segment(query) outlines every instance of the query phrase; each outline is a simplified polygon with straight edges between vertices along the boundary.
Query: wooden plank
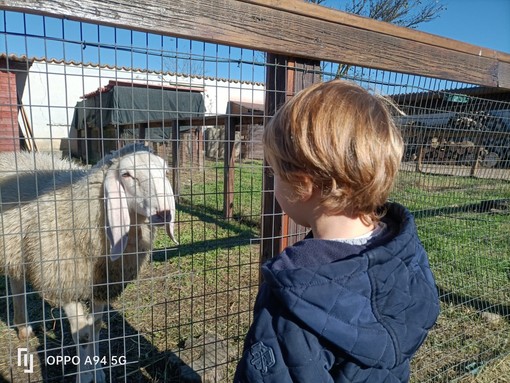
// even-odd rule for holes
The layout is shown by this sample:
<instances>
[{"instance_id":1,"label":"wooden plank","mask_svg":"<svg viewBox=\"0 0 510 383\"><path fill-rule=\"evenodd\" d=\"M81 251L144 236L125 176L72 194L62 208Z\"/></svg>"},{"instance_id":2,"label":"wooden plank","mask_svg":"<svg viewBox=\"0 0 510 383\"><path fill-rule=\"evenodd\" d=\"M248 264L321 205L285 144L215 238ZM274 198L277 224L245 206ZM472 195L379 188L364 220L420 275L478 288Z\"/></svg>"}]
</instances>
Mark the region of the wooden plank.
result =
<instances>
[{"instance_id":1,"label":"wooden plank","mask_svg":"<svg viewBox=\"0 0 510 383\"><path fill-rule=\"evenodd\" d=\"M288 59L286 67L286 78L285 87L278 90L285 93L285 97L286 101L290 100L295 94L295 73L296 63L293 59ZM289 234L289 225L291 225L291 220L289 216L281 209L282 210L281 225L281 233L274 233L273 236L279 237L281 236L279 248L278 252L281 253L289 244L288 238ZM279 204L275 197L275 203Z\"/></svg>"},{"instance_id":2,"label":"wooden plank","mask_svg":"<svg viewBox=\"0 0 510 383\"><path fill-rule=\"evenodd\" d=\"M197 163L200 170L203 170L204 164L204 132L201 126L195 130L196 140L193 141L196 142L196 150L194 151L194 155L195 155L197 159Z\"/></svg>"},{"instance_id":3,"label":"wooden plank","mask_svg":"<svg viewBox=\"0 0 510 383\"><path fill-rule=\"evenodd\" d=\"M281 249L282 227L282 210L280 206L277 202L274 195L274 179L270 171L268 163L264 160L263 195L263 208L261 230L262 231L260 261L261 264L270 259L279 253ZM266 78L265 114L271 117L275 112L286 100L286 91L285 93L287 79L286 72L287 61L285 57L268 54L266 58L267 63ZM261 273L258 280L262 281L262 275Z\"/></svg>"},{"instance_id":4,"label":"wooden plank","mask_svg":"<svg viewBox=\"0 0 510 383\"><path fill-rule=\"evenodd\" d=\"M293 97L296 93L314 83L321 81L319 73L320 62L306 59L298 59L281 56L270 55L267 57L268 68L266 82L267 82L266 101L266 115L272 115L287 100ZM280 253L285 247L289 246L302 239L306 229L293 221L288 215L283 212L274 195L274 178L265 171L263 188L262 243L260 260L261 264Z\"/></svg>"},{"instance_id":5,"label":"wooden plank","mask_svg":"<svg viewBox=\"0 0 510 383\"><path fill-rule=\"evenodd\" d=\"M510 62L510 54L503 52L470 44L440 36L408 28L397 26L393 24L339 11L332 10L326 7L319 7L311 3L301 3L293 1L271 0L240 0L248 3L266 6L277 10L294 13L327 21L345 25L388 35L402 38L435 46L484 57L497 58L501 61Z\"/></svg>"},{"instance_id":6,"label":"wooden plank","mask_svg":"<svg viewBox=\"0 0 510 383\"><path fill-rule=\"evenodd\" d=\"M0 0L0 8L47 15L138 30L255 49L277 54L310 58L433 77L487 86L510 88L510 60L508 54L454 41L372 20L355 17L338 11L314 5L288 0L219 0L206 2L197 0L82 0L79 4L65 0L40 0L33 2L22 0Z\"/></svg>"},{"instance_id":7,"label":"wooden plank","mask_svg":"<svg viewBox=\"0 0 510 383\"><path fill-rule=\"evenodd\" d=\"M180 174L179 176L180 166L179 154L180 146L179 141L180 139L179 124L177 120L172 122L172 134L171 138L172 154L172 160L171 164L172 172L172 184L175 197L176 196L178 202L180 195Z\"/></svg>"},{"instance_id":8,"label":"wooden plank","mask_svg":"<svg viewBox=\"0 0 510 383\"><path fill-rule=\"evenodd\" d=\"M225 127L224 157L224 203L223 205L224 217L228 219L233 217L234 191L235 163L235 137L236 127L239 123L239 118L232 116L227 119L227 123Z\"/></svg>"},{"instance_id":9,"label":"wooden plank","mask_svg":"<svg viewBox=\"0 0 510 383\"><path fill-rule=\"evenodd\" d=\"M320 62L315 60L303 59L293 60L291 67L292 69L287 71L288 78L287 83L287 99L289 99L297 93L302 90L313 84L321 81L320 70ZM293 220L285 214L286 222L284 221L283 239L281 249L282 252L285 247L290 246L299 241L302 240L307 229L293 221Z\"/></svg>"}]
</instances>

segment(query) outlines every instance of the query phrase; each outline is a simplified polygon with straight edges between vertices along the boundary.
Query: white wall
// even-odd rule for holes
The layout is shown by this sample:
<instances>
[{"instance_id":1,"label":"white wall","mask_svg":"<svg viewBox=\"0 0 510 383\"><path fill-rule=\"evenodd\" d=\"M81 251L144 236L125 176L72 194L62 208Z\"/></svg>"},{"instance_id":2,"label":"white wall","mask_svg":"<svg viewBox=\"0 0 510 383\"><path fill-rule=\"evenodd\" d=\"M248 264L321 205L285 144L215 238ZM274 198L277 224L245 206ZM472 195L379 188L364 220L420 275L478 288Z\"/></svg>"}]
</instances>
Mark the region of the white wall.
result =
<instances>
[{"instance_id":1,"label":"white wall","mask_svg":"<svg viewBox=\"0 0 510 383\"><path fill-rule=\"evenodd\" d=\"M184 87L202 87L207 114L225 114L228 101L240 101L244 103L264 104L264 86L260 84L196 77L178 76L153 72L131 71L125 69L57 62L34 61L28 76L23 95L23 102L33 131L36 144L40 151L56 151L61 150L68 151L68 139L75 106L82 96L108 84L109 80L119 80L154 85L165 86L178 84Z\"/></svg>"}]
</instances>

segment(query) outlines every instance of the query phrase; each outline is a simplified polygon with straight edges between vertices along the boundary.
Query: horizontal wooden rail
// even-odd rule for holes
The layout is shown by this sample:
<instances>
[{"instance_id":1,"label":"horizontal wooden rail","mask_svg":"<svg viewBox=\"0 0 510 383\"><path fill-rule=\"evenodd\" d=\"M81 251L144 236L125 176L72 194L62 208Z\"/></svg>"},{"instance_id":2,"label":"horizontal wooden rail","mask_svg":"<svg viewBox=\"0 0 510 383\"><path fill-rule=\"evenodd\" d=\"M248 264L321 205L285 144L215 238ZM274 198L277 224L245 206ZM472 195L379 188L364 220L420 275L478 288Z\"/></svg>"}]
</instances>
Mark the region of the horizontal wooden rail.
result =
<instances>
[{"instance_id":1,"label":"horizontal wooden rail","mask_svg":"<svg viewBox=\"0 0 510 383\"><path fill-rule=\"evenodd\" d=\"M308 16L319 19L379 33L402 38L434 46L450 49L450 50L484 57L497 58L502 61L510 63L510 54L503 52L470 44L440 36L407 28L397 26L393 24L379 21L356 15L338 11L323 7L319 7L314 4L290 1L270 0L240 0L248 3L263 4L268 7L284 11Z\"/></svg>"},{"instance_id":2,"label":"horizontal wooden rail","mask_svg":"<svg viewBox=\"0 0 510 383\"><path fill-rule=\"evenodd\" d=\"M0 0L0 9L14 10L113 26L260 50L281 55L339 62L373 68L445 79L486 86L510 88L510 55L500 52L365 18L359 17L316 5L294 0L133 0Z\"/></svg>"}]
</instances>

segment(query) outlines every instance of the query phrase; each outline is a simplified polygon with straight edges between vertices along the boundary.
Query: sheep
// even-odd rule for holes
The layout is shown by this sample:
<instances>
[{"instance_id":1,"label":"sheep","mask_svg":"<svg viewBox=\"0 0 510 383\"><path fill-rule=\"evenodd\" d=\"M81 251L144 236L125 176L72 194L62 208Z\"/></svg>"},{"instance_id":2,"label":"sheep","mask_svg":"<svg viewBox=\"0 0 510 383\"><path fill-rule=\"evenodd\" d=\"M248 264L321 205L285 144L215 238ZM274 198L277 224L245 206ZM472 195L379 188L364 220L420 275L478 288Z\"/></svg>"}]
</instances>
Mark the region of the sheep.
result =
<instances>
[{"instance_id":1,"label":"sheep","mask_svg":"<svg viewBox=\"0 0 510 383\"><path fill-rule=\"evenodd\" d=\"M20 340L32 336L32 329L26 318L25 282L29 282L50 305L62 307L66 313L80 360L76 382L105 382L104 371L91 363L84 363L99 356L99 334L102 322L102 316L106 303L120 295L127 283L137 278L140 269L152 249L156 226L164 224L167 233L176 244L174 233L175 203L172 188L166 174L168 168L165 161L139 143L125 147L106 157L89 170L65 160L58 160L50 155L35 153L0 154L0 251L3 255L0 271L9 277L13 297L14 321Z\"/></svg>"},{"instance_id":2,"label":"sheep","mask_svg":"<svg viewBox=\"0 0 510 383\"><path fill-rule=\"evenodd\" d=\"M51 153L38 153L34 157L34 154L29 152L4 152L0 154L0 180L1 184L0 195L1 207L5 211L8 205L17 206L22 202L36 198L39 193L37 189L43 190L42 182L49 182L49 188L60 183L71 182L74 171L76 177L84 174L84 167L72 161L58 159Z\"/></svg>"}]
</instances>

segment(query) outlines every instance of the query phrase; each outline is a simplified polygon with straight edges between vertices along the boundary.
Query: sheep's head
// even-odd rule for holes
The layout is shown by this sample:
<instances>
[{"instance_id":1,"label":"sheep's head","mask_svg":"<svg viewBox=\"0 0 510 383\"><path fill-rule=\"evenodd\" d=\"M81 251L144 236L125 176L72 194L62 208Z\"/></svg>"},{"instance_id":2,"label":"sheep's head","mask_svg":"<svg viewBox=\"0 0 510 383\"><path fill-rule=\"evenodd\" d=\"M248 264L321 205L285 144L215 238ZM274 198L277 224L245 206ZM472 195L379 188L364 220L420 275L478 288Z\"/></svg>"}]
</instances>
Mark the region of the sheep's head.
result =
<instances>
[{"instance_id":1,"label":"sheep's head","mask_svg":"<svg viewBox=\"0 0 510 383\"><path fill-rule=\"evenodd\" d=\"M169 169L165 161L161 158L147 151L139 151L125 155L117 160L113 160L111 165L106 174L104 185L108 220L107 232L111 247L110 255L112 260L117 259L123 252L127 244L128 235L131 222L130 213L145 217L153 225L165 225L166 231L172 240L177 243L174 236L175 206L174 194L170 183L167 177Z\"/></svg>"}]
</instances>

